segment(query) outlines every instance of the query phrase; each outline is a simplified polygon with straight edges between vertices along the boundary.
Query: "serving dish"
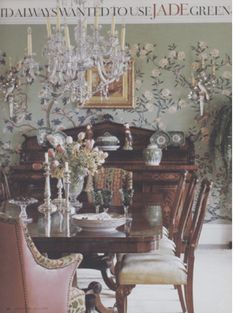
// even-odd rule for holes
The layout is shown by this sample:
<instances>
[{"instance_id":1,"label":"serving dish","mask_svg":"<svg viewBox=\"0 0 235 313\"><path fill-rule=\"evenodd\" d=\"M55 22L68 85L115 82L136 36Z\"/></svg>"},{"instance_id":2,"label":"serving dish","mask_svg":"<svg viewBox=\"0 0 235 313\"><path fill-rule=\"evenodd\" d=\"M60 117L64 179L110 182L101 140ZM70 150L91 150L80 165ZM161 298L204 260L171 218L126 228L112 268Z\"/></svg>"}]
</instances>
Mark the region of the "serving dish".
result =
<instances>
[{"instance_id":1,"label":"serving dish","mask_svg":"<svg viewBox=\"0 0 235 313\"><path fill-rule=\"evenodd\" d=\"M102 232L113 231L120 226L124 225L126 222L126 218L122 215L120 215L112 216L106 213L97 214L95 213L87 213L85 214L76 214L72 216L73 223L78 226L84 231L97 232Z\"/></svg>"}]
</instances>

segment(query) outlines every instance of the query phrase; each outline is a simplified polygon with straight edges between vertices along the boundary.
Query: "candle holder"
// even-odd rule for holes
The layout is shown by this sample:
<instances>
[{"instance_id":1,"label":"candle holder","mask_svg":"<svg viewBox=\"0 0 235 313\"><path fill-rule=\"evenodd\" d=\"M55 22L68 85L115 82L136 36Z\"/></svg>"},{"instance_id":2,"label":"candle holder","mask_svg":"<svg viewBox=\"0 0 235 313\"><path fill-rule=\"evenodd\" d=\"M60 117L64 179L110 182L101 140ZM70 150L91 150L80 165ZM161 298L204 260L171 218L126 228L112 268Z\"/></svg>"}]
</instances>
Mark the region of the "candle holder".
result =
<instances>
[{"instance_id":1,"label":"candle holder","mask_svg":"<svg viewBox=\"0 0 235 313\"><path fill-rule=\"evenodd\" d=\"M44 198L44 202L43 204L39 206L38 210L39 212L44 214L48 219L50 219L50 215L55 212L56 212L57 208L51 201L51 197L50 178L50 166L48 161L47 158L45 162L44 163L45 174L44 172L45 179L45 183Z\"/></svg>"},{"instance_id":2,"label":"candle holder","mask_svg":"<svg viewBox=\"0 0 235 313\"><path fill-rule=\"evenodd\" d=\"M70 176L71 171L68 169L68 165L65 166L64 176L64 180L65 198L65 207L64 212L68 214L73 213L74 213L75 209L75 208L70 205L70 199L69 201L70 193L70 187L71 183Z\"/></svg>"},{"instance_id":3,"label":"candle holder","mask_svg":"<svg viewBox=\"0 0 235 313\"><path fill-rule=\"evenodd\" d=\"M64 189L63 183L61 178L59 178L57 184L58 194L57 198L53 199L52 202L55 206L56 205L59 212L63 213L65 209L66 205L66 199L63 198L63 187Z\"/></svg>"}]
</instances>

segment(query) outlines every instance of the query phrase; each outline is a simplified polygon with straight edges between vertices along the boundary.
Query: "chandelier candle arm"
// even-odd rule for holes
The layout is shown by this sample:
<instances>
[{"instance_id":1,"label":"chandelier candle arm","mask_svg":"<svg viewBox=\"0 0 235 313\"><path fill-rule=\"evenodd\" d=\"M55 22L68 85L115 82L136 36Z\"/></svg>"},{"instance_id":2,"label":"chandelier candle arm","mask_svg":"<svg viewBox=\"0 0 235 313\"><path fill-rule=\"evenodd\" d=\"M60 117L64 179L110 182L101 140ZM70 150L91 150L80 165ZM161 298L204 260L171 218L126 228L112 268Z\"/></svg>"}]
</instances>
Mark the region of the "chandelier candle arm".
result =
<instances>
[{"instance_id":1,"label":"chandelier candle arm","mask_svg":"<svg viewBox=\"0 0 235 313\"><path fill-rule=\"evenodd\" d=\"M115 25L116 19L114 15L112 18L111 32L111 35L114 36L115 34Z\"/></svg>"},{"instance_id":2,"label":"chandelier candle arm","mask_svg":"<svg viewBox=\"0 0 235 313\"><path fill-rule=\"evenodd\" d=\"M66 46L68 49L69 51L71 49L70 36L69 32L69 28L67 24L66 23L64 30L65 34L65 38Z\"/></svg>"},{"instance_id":3,"label":"chandelier candle arm","mask_svg":"<svg viewBox=\"0 0 235 313\"><path fill-rule=\"evenodd\" d=\"M28 27L27 32L27 48L28 56L32 56L32 32L31 27Z\"/></svg>"},{"instance_id":4,"label":"chandelier candle arm","mask_svg":"<svg viewBox=\"0 0 235 313\"><path fill-rule=\"evenodd\" d=\"M48 16L47 21L47 34L48 38L51 38L52 33L51 30L51 26L50 19Z\"/></svg>"},{"instance_id":5,"label":"chandelier candle arm","mask_svg":"<svg viewBox=\"0 0 235 313\"><path fill-rule=\"evenodd\" d=\"M100 8L98 7L96 7L95 14L95 23L94 21L95 30L98 31L99 23L100 12Z\"/></svg>"},{"instance_id":6,"label":"chandelier candle arm","mask_svg":"<svg viewBox=\"0 0 235 313\"><path fill-rule=\"evenodd\" d=\"M56 25L56 29L59 33L60 32L61 24L61 18L59 5L57 5L57 10Z\"/></svg>"},{"instance_id":7,"label":"chandelier candle arm","mask_svg":"<svg viewBox=\"0 0 235 313\"><path fill-rule=\"evenodd\" d=\"M125 43L126 29L125 25L122 26L121 35L121 48L123 52L125 48Z\"/></svg>"}]
</instances>

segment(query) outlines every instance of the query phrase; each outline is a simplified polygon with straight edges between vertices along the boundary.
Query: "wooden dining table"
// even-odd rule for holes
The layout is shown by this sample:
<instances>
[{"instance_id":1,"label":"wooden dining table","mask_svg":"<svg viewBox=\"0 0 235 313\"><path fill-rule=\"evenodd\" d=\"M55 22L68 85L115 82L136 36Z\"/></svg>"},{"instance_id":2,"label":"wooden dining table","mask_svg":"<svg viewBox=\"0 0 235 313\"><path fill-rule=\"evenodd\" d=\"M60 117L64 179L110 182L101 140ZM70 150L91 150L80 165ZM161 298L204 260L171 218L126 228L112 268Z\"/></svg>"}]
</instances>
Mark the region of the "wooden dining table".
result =
<instances>
[{"instance_id":1,"label":"wooden dining table","mask_svg":"<svg viewBox=\"0 0 235 313\"><path fill-rule=\"evenodd\" d=\"M56 212L51 215L51 225L48 232L48 221L46 217L37 210L39 204L30 205L27 209L28 216L32 218L32 222L27 224L29 232L35 244L40 252L49 254L72 253L139 253L149 252L158 248L158 244L162 231L162 220L159 214L159 205L152 202L149 205L146 193L142 195L138 194L138 196L134 196L133 202L129 209L128 214L127 223L113 231L107 231L103 232L95 231L83 231L74 221L72 215L66 216ZM6 203L1 206L0 210L11 215L16 216L19 212L19 208L15 205ZM78 213L95 213L94 205L85 200L82 207ZM117 215L124 215L122 206L111 206L107 213Z\"/></svg>"}]
</instances>

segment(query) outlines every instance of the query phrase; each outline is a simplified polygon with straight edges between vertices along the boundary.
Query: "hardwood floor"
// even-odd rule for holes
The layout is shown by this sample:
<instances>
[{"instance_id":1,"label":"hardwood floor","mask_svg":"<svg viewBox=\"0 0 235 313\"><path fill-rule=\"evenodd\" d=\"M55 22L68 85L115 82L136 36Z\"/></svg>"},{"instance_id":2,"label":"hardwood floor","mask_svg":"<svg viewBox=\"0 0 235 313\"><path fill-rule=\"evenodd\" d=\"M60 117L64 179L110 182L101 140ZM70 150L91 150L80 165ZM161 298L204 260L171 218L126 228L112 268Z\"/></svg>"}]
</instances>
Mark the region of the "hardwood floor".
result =
<instances>
[{"instance_id":1,"label":"hardwood floor","mask_svg":"<svg viewBox=\"0 0 235 313\"><path fill-rule=\"evenodd\" d=\"M231 292L232 276L232 250L216 249L198 249L196 258L194 287L195 293L195 313L232 313L232 296ZM171 286L142 286L138 285L132 292L128 299L128 313L180 313L181 311L180 305L178 300L177 291ZM114 296L114 292L110 291L102 282L100 272L93 270L87 270L83 269L78 271L78 279L80 287L85 287L93 280L101 282L103 286L102 299L105 305L112 306L115 300Z\"/></svg>"}]
</instances>

